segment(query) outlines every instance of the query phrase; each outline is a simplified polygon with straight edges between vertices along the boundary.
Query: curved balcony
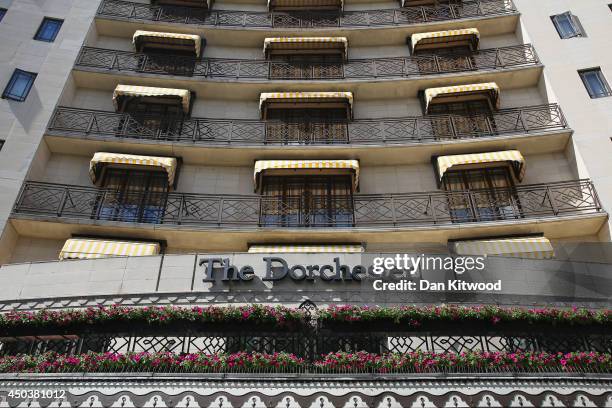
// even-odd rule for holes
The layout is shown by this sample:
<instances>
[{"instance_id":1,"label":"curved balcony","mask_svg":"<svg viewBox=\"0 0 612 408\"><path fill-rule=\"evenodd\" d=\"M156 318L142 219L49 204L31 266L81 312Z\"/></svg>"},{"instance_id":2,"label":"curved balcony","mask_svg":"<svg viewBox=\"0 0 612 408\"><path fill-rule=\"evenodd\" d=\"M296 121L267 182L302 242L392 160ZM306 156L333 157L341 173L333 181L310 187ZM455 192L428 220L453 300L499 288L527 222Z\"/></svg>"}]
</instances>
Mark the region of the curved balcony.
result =
<instances>
[{"instance_id":1,"label":"curved balcony","mask_svg":"<svg viewBox=\"0 0 612 408\"><path fill-rule=\"evenodd\" d=\"M518 13L511 0L485 0L467 1L460 4L416 7L393 9L343 12L298 13L276 12L262 12L215 10L210 11L181 7L166 7L115 0L103 0L96 15L103 18L122 19L187 24L215 27L264 28L286 28L377 27L402 26L471 18L490 17Z\"/></svg>"},{"instance_id":2,"label":"curved balcony","mask_svg":"<svg viewBox=\"0 0 612 408\"><path fill-rule=\"evenodd\" d=\"M129 114L65 107L57 107L48 126L49 134L59 136L64 135L80 137L131 139L171 142L209 146L318 145L391 145L436 143L552 131L568 130L568 126L560 107L554 104L498 110L491 115L460 116L456 115L443 115L330 122L292 122L227 119L194 118L179 120L160 121L157 125L146 117L135 117Z\"/></svg>"},{"instance_id":3,"label":"curved balcony","mask_svg":"<svg viewBox=\"0 0 612 408\"><path fill-rule=\"evenodd\" d=\"M533 47L529 44L477 51L469 56L450 55L444 56L435 55L351 60L341 63L319 63L299 64L280 61L224 59L198 59L187 57L138 53L88 47L82 47L74 66L80 69L91 69L118 72L132 72L156 75L166 75L195 77L211 79L231 79L241 81L264 80L324 80L406 78L460 72L497 70L538 65L539 60Z\"/></svg>"},{"instance_id":4,"label":"curved balcony","mask_svg":"<svg viewBox=\"0 0 612 408\"><path fill-rule=\"evenodd\" d=\"M36 216L66 219L106 221L205 228L255 229L312 228L409 228L448 225L465 225L488 222L552 219L584 215L605 215L592 182L587 179L531 185L521 185L511 189L506 188L452 192L437 191L400 194L358 194L351 196L270 197L266 196L194 194L184 193L132 193L119 195L114 191L92 187L36 182L25 182L13 210L13 215Z\"/></svg>"}]
</instances>

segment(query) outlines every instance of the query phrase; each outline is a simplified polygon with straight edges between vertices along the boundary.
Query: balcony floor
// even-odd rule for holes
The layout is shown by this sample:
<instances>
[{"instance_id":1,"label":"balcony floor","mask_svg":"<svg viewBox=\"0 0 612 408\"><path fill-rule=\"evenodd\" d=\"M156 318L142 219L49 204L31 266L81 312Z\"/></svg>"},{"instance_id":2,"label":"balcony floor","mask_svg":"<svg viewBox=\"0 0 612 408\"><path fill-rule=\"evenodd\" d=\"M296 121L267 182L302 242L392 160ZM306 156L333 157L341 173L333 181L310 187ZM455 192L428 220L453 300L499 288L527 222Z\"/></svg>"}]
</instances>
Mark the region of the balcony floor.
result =
<instances>
[{"instance_id":1,"label":"balcony floor","mask_svg":"<svg viewBox=\"0 0 612 408\"><path fill-rule=\"evenodd\" d=\"M609 216L604 212L592 214L536 218L520 220L422 226L355 228L254 228L250 229L226 228L212 228L184 225L138 224L110 221L101 221L16 214L11 215L10 222L20 236L38 238L64 240L74 235L91 235L121 237L136 239L165 240L168 246L178 249L197 249L202 252L246 252L250 243L335 243L358 242L367 244L420 243L435 243L446 244L449 239L464 239L481 237L543 233L548 239L557 239L570 238L578 236L597 235Z\"/></svg>"},{"instance_id":2,"label":"balcony floor","mask_svg":"<svg viewBox=\"0 0 612 408\"><path fill-rule=\"evenodd\" d=\"M551 153L564 151L573 131L569 128L549 131L510 135L506 134L490 137L459 139L455 141L393 144L285 145L214 145L185 142L175 142L64 133L60 131L48 131L45 137L47 145L52 153L77 155L90 157L99 150L111 150L118 153L134 153L163 156L182 157L183 163L198 165L250 166L255 160L266 159L310 159L315 151L318 159L335 159L339 157L351 159L359 159L362 165L374 165L382 163L389 165L401 165L430 163L432 155L460 154L469 151L488 151L516 149L527 155Z\"/></svg>"}]
</instances>

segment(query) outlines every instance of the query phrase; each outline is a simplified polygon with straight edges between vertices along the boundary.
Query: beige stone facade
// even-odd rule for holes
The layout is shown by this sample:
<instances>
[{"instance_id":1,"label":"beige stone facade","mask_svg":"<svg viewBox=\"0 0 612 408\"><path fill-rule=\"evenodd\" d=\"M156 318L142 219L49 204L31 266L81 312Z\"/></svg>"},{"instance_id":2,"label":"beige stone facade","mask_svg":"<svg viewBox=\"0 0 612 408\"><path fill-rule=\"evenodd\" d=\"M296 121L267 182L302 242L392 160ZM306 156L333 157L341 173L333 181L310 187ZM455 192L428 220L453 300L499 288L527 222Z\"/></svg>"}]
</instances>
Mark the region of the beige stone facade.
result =
<instances>
[{"instance_id":1,"label":"beige stone facade","mask_svg":"<svg viewBox=\"0 0 612 408\"><path fill-rule=\"evenodd\" d=\"M533 44L540 59L533 64L399 77L370 76L340 79L305 80L183 76L136 72L126 69L103 69L74 63L82 46L133 53L132 34L138 29L202 35L206 40L202 58L261 60L264 37L295 35L296 31L286 28L219 27L133 19L96 14L97 2L86 0L33 2L3 0L9 11L0 24L4 60L0 61L0 78L5 85L15 67L39 73L26 102L0 100L0 139L6 140L0 155L0 178L3 185L0 212L3 229L0 258L3 264L55 261L65 240L80 235L164 241L166 254L246 251L251 243L271 244L348 242L361 243L372 251L434 249L446 248L448 240L541 233L554 242L610 241L607 211L612 203L612 184L608 173L612 131L611 98L590 99L576 71L597 66L612 80L611 57L604 52L609 36L609 10L604 0L573 2L515 0L518 12L385 27L359 27L298 29L299 35L340 35L348 37L348 61L411 57L405 38L412 33L472 27L480 29L480 50ZM181 163L175 193L254 196L253 162L264 159L358 159L361 165L359 195L394 195L442 192L431 158L439 155L488 152L517 149L525 156L526 174L520 185L540 185L592 178L603 207L593 211L577 211L519 219L458 223L310 228L212 227L192 225L158 225L10 212L25 181L92 187L88 164L95 151L181 157ZM484 137L402 143L359 143L315 145L256 145L238 142L224 145L75 134L46 128L57 106L114 113L112 94L118 84L187 89L196 93L190 115L197 118L258 121L260 92L349 91L354 93L353 121L422 117L424 113L419 92L430 87L495 82L501 87L501 110L559 103L570 127L511 132ZM561 40L548 16L568 10L579 15L589 37ZM41 43L30 39L42 15L66 19L54 43ZM214 9L265 13L265 4L225 0L215 3ZM397 8L396 2L367 3L347 0L345 12Z\"/></svg>"}]
</instances>

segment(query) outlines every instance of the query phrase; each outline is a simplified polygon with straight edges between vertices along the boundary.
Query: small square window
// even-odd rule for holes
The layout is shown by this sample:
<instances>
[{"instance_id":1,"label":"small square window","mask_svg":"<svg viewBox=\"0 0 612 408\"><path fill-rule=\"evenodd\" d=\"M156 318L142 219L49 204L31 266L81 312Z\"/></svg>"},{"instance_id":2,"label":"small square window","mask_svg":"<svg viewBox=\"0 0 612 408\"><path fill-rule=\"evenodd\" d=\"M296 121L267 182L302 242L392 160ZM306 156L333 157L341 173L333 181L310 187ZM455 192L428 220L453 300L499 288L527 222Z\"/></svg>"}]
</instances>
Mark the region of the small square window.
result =
<instances>
[{"instance_id":1,"label":"small square window","mask_svg":"<svg viewBox=\"0 0 612 408\"><path fill-rule=\"evenodd\" d=\"M18 101L25 101L31 89L37 74L17 69L16 68L11 78L2 95L2 98Z\"/></svg>"},{"instance_id":2,"label":"small square window","mask_svg":"<svg viewBox=\"0 0 612 408\"><path fill-rule=\"evenodd\" d=\"M42 22L34 38L36 40L50 42L54 41L63 23L63 20L56 19L45 17Z\"/></svg>"},{"instance_id":3,"label":"small square window","mask_svg":"<svg viewBox=\"0 0 612 408\"><path fill-rule=\"evenodd\" d=\"M586 37L586 34L577 16L573 15L570 11L562 14L556 15L551 17L553 23L558 32L560 37L563 39L578 37Z\"/></svg>"},{"instance_id":4,"label":"small square window","mask_svg":"<svg viewBox=\"0 0 612 408\"><path fill-rule=\"evenodd\" d=\"M0 8L0 20L1 22L4 17L7 11L8 10L4 8Z\"/></svg>"},{"instance_id":5,"label":"small square window","mask_svg":"<svg viewBox=\"0 0 612 408\"><path fill-rule=\"evenodd\" d=\"M612 96L612 92L609 85L604 76L600 68L591 69L579 71L582 80L589 94L592 99L596 98L607 97Z\"/></svg>"}]
</instances>

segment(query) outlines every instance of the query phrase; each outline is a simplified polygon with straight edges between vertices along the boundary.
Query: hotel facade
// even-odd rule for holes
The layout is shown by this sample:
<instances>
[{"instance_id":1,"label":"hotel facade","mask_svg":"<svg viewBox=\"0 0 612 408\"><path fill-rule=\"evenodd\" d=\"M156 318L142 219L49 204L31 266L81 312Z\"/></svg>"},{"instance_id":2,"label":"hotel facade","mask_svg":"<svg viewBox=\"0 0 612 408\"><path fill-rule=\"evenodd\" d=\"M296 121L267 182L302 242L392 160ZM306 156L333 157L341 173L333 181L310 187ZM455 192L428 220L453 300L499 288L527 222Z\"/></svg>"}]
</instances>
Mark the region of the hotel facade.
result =
<instances>
[{"instance_id":1,"label":"hotel facade","mask_svg":"<svg viewBox=\"0 0 612 408\"><path fill-rule=\"evenodd\" d=\"M585 352L612 353L610 329L477 331L455 325L439 330L332 330L318 315L332 305L427 306L445 304L610 309L610 255L605 250L610 241L612 122L612 56L608 50L612 24L612 7L607 0L405 0L399 1L327 0L107 0L0 0L0 86L4 89L0 105L0 312L109 307L279 305L300 309L313 323L308 335L233 328L202 334L187 324L181 328L119 327L110 332L33 330L0 335L0 356L55 351L65 355L93 352L290 352L306 359L325 352ZM258 372L199 376L191 372L27 375L0 374L1 390L53 387L67 390L66 398L0 398L0 408L30 402L48 406L381 407L612 406L610 373L524 373L471 371L389 375L325 373L305 370L284 375ZM494 293L442 292L371 292L357 282L312 278L296 266L330 264L332 275L342 266L369 265L377 254L489 255L487 272L462 276L467 280L502 281L503 289ZM287 279L265 279L285 261ZM430 277L441 281L460 278L451 272Z\"/></svg>"}]
</instances>

